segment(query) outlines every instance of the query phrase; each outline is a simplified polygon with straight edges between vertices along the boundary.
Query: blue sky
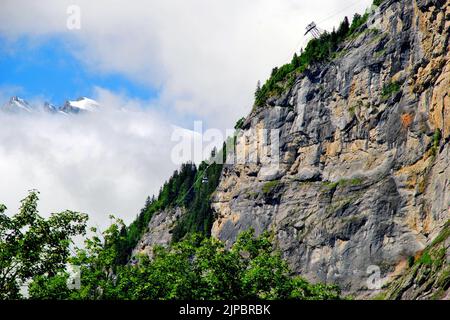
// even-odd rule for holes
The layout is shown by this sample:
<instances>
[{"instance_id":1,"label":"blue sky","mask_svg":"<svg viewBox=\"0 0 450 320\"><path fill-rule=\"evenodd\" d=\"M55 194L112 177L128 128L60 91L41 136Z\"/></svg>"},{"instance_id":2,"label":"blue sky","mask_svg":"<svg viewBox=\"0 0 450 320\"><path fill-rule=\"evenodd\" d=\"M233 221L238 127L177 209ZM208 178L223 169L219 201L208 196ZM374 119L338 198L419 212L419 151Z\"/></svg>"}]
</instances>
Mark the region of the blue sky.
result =
<instances>
[{"instance_id":1,"label":"blue sky","mask_svg":"<svg viewBox=\"0 0 450 320\"><path fill-rule=\"evenodd\" d=\"M81 96L93 96L95 86L142 100L149 100L157 98L158 91L131 80L122 74L114 73L98 73L90 72L83 63L76 58L67 44L62 40L55 37L40 41L37 45L24 36L11 43L0 37L0 87L17 88L12 92L26 99L33 99L37 97L42 97L57 105L63 104L65 100L75 99Z\"/></svg>"}]
</instances>

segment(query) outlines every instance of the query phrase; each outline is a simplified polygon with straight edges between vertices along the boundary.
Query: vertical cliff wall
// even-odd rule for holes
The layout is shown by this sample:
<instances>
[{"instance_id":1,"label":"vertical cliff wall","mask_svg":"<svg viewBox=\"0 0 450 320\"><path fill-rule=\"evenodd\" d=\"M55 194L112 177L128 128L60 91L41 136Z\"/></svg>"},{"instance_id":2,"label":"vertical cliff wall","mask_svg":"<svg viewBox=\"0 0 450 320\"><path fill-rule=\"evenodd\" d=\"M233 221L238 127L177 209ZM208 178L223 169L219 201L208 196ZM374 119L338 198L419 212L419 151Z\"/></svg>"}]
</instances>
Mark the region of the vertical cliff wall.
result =
<instances>
[{"instance_id":1,"label":"vertical cliff wall","mask_svg":"<svg viewBox=\"0 0 450 320\"><path fill-rule=\"evenodd\" d=\"M292 267L310 280L339 284L346 293L374 294L367 290L368 266L379 266L383 283L388 283L408 267L408 262L420 253L440 232L450 216L450 50L449 46L450 22L450 0L387 0L369 16L368 20L353 37L345 42L333 59L310 67L296 78L291 87L280 95L269 98L264 106L256 108L247 118L237 140L236 158L255 160L226 165L212 203L216 215L212 235L231 244L240 232L251 227L257 231L274 230L279 248ZM270 146L279 142L279 156Z\"/></svg>"}]
</instances>

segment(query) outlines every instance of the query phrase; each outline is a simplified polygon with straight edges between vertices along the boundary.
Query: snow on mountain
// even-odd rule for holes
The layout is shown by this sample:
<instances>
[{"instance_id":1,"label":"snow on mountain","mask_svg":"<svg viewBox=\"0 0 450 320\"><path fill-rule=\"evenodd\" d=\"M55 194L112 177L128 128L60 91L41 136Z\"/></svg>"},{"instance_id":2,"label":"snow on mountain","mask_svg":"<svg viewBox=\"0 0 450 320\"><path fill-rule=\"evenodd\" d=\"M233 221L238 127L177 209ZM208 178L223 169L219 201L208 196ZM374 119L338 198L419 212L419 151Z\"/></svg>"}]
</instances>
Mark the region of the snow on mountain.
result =
<instances>
[{"instance_id":1,"label":"snow on mountain","mask_svg":"<svg viewBox=\"0 0 450 320\"><path fill-rule=\"evenodd\" d=\"M83 97L73 101L67 101L64 105L60 110L61 112L66 113L71 113L90 112L97 111L99 107L99 106L98 102L92 99L84 97Z\"/></svg>"},{"instance_id":2,"label":"snow on mountain","mask_svg":"<svg viewBox=\"0 0 450 320\"><path fill-rule=\"evenodd\" d=\"M45 102L43 108L44 111L50 113L57 113L59 110L60 109L56 106L48 102Z\"/></svg>"},{"instance_id":3,"label":"snow on mountain","mask_svg":"<svg viewBox=\"0 0 450 320\"><path fill-rule=\"evenodd\" d=\"M80 98L76 100L72 100L66 101L62 107L59 107L49 102L45 102L43 105L41 104L34 106L25 100L16 96L12 96L10 100L0 107L0 111L8 113L23 113L42 112L54 114L77 114L87 112L94 112L98 110L100 106L98 102L92 99L85 97Z\"/></svg>"},{"instance_id":4,"label":"snow on mountain","mask_svg":"<svg viewBox=\"0 0 450 320\"><path fill-rule=\"evenodd\" d=\"M9 101L1 107L1 110L6 112L13 113L24 112L28 112L28 113L32 112L32 107L28 102L23 99L16 96L12 96Z\"/></svg>"}]
</instances>

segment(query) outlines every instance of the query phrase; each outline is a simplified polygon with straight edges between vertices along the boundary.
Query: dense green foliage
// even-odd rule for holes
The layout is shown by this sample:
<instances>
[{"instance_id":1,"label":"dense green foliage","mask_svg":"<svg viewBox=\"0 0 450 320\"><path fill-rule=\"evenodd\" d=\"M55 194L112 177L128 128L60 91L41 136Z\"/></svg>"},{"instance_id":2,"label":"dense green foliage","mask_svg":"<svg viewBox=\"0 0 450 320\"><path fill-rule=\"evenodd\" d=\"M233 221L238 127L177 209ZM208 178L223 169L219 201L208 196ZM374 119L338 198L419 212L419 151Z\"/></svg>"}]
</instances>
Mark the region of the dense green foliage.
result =
<instances>
[{"instance_id":1,"label":"dense green foliage","mask_svg":"<svg viewBox=\"0 0 450 320\"><path fill-rule=\"evenodd\" d=\"M219 182L223 161L225 156L226 149L225 143L222 150L218 153L213 149L210 161L201 163L198 168L192 163L183 164L179 170L175 171L171 177L163 186L160 190L158 197L148 198L144 207L136 219L127 227L123 227L120 232L122 237L115 245L118 254L116 263L123 264L127 263L131 255L132 250L146 231L151 218L156 212L177 206L184 207L187 211L177 225L174 231L174 242L182 239L186 234L198 232L208 236L212 227L213 219L213 212L210 205L210 199L211 195L215 190Z\"/></svg>"},{"instance_id":2,"label":"dense green foliage","mask_svg":"<svg viewBox=\"0 0 450 320\"><path fill-rule=\"evenodd\" d=\"M32 278L45 275L53 276L64 266L70 253L69 248L73 236L84 234L86 226L87 216L76 212L68 211L52 214L47 220L40 216L37 209L38 191L31 191L22 202L18 213L9 218L5 213L6 206L0 205L0 299L12 299L20 297L20 286Z\"/></svg>"},{"instance_id":3,"label":"dense green foliage","mask_svg":"<svg viewBox=\"0 0 450 320\"><path fill-rule=\"evenodd\" d=\"M264 184L262 188L263 194L266 195L267 195L272 192L272 190L276 188L280 183L280 180L272 180L274 181L269 181Z\"/></svg>"},{"instance_id":4,"label":"dense green foliage","mask_svg":"<svg viewBox=\"0 0 450 320\"><path fill-rule=\"evenodd\" d=\"M141 256L138 265L114 266L114 250L112 245L120 236L120 224L115 223L105 232L103 242L98 236L87 241L86 249L80 250L70 261L81 266L81 288L77 290L69 290L62 285L69 276L63 271L57 275L36 277L30 287L30 297L34 299L339 299L339 290L336 286L313 285L298 277L292 277L286 263L281 259L280 254L274 251L269 233L256 238L251 230L242 234L229 251L220 241L197 234L193 234L168 249L157 248L152 261L146 256Z\"/></svg>"},{"instance_id":5,"label":"dense green foliage","mask_svg":"<svg viewBox=\"0 0 450 320\"><path fill-rule=\"evenodd\" d=\"M240 128L241 130L243 126L246 119L244 118L246 117L243 117L239 119L236 123L234 127L234 129L239 130Z\"/></svg>"},{"instance_id":6,"label":"dense green foliage","mask_svg":"<svg viewBox=\"0 0 450 320\"><path fill-rule=\"evenodd\" d=\"M136 245L139 240L146 231L149 223L154 213L165 209L171 206L182 205L186 205L190 203L194 196L194 191L190 189L193 184L198 173L197 167L193 164L188 163L182 165L179 171L175 171L168 181L161 188L157 197L148 197L144 207L134 221L127 227L122 227L121 232L121 240L116 243L116 248L119 253L116 263L123 264L128 262L132 250Z\"/></svg>"},{"instance_id":7,"label":"dense green foliage","mask_svg":"<svg viewBox=\"0 0 450 320\"><path fill-rule=\"evenodd\" d=\"M192 201L186 206L187 212L180 220L177 224L173 232L173 241L180 241L185 235L198 232L209 237L212 226L214 217L210 202L212 193L215 191L219 183L222 170L222 164L202 162L199 167L192 190L194 195Z\"/></svg>"},{"instance_id":8,"label":"dense green foliage","mask_svg":"<svg viewBox=\"0 0 450 320\"><path fill-rule=\"evenodd\" d=\"M116 243L116 249L119 254L116 262L123 265L129 260L132 250L145 232L152 217L156 212L178 206L183 207L188 211L177 224L174 230L173 241L178 241L188 234L198 232L208 236L213 222L213 214L210 204L210 197L215 190L219 182L222 165L218 163L208 164L204 161L198 168L190 163L182 165L179 171L175 171L171 178L162 187L157 197L148 198L144 207L133 223L121 230L121 240ZM288 87L292 85L298 74L304 72L309 65L329 59L338 50L341 43L347 38L355 34L359 28L367 21L368 15L355 14L351 24L346 17L337 30L330 33L325 33L318 39L312 39L300 55L295 54L291 62L279 68L274 68L270 77L262 87L258 84L255 94L255 106L263 106L269 97L280 94ZM245 117L237 121L235 129L240 129L244 123ZM224 144L222 156L226 153ZM202 180L207 177L206 183Z\"/></svg>"},{"instance_id":9,"label":"dense green foliage","mask_svg":"<svg viewBox=\"0 0 450 320\"><path fill-rule=\"evenodd\" d=\"M380 6L383 1L384 3L384 0L374 0L373 3L373 5L378 6Z\"/></svg>"},{"instance_id":10,"label":"dense green foliage","mask_svg":"<svg viewBox=\"0 0 450 320\"><path fill-rule=\"evenodd\" d=\"M109 228L101 234L94 228L91 229L93 236L85 240L85 247L82 249L76 249L76 254L67 259L67 262L80 267L81 283L81 288L70 290L66 284L70 275L65 271L65 268L61 268L57 274L47 275L42 275L34 278L29 287L29 294L31 299L95 299L102 298L107 299L112 297L108 296L110 288L114 284L116 275L122 269L116 263L118 252L115 245L122 236L120 231L124 226L122 221L115 219Z\"/></svg>"},{"instance_id":11,"label":"dense green foliage","mask_svg":"<svg viewBox=\"0 0 450 320\"><path fill-rule=\"evenodd\" d=\"M301 278L293 276L286 263L272 245L272 237L267 233L255 238L253 231L244 232L230 249L226 249L221 242L208 236L212 221L212 213L210 207L210 196L216 188L223 167L212 160L225 158L225 145L223 151L208 163L204 162L197 168L191 164L183 165L162 188L157 198L149 199L135 222L127 228L121 220L115 219L109 228L100 235L96 229L90 229L93 235L85 240L84 248L76 250L75 255L69 256L68 247L72 236L84 232L87 217L73 214L59 220L59 227L64 222L64 232L57 239L51 229L48 236L53 239L51 252L59 252L58 259L43 260L47 268L28 274L26 280L32 279L27 290L31 299L72 299L77 300L114 299L339 299L340 292L337 287L319 284L313 285ZM175 242L168 248L156 247L151 259L147 256L139 256L134 265L123 263L125 245L130 245L132 239L130 235L136 236L145 231L146 225L155 212L167 207L180 205L186 208L187 212L179 222L174 232ZM66 267L68 263L80 267L80 288L69 288L67 284L69 277ZM33 192L25 202L22 211L35 212L37 197ZM19 297L16 284L13 291L10 286L4 288L2 297ZM22 255L29 252L27 247L20 247L18 252ZM5 262L11 260L11 250L8 255L1 256ZM45 248L46 244L42 242L36 242Z\"/></svg>"},{"instance_id":12,"label":"dense green foliage","mask_svg":"<svg viewBox=\"0 0 450 320\"><path fill-rule=\"evenodd\" d=\"M295 53L290 63L286 64L279 68L275 67L272 71L270 78L265 83L262 87L258 86L255 94L255 107L261 107L266 103L267 99L273 96L278 96L293 84L297 76L305 71L312 64L325 61L332 58L336 52L340 50L340 45L348 38L354 36L362 25L365 24L368 18L367 13L362 16L358 14L354 15L351 26L346 16L336 32L334 29L331 33L325 32L319 38L310 40L305 49L298 55Z\"/></svg>"},{"instance_id":13,"label":"dense green foliage","mask_svg":"<svg viewBox=\"0 0 450 320\"><path fill-rule=\"evenodd\" d=\"M361 16L360 14L356 13L353 18L352 22L349 28L347 36L351 36L356 34L357 33L357 29L367 22L369 14L367 13Z\"/></svg>"},{"instance_id":14,"label":"dense green foliage","mask_svg":"<svg viewBox=\"0 0 450 320\"><path fill-rule=\"evenodd\" d=\"M392 94L397 93L400 89L400 84L397 82L392 82L383 86L382 93L382 97L386 99L387 98L389 98Z\"/></svg>"}]
</instances>

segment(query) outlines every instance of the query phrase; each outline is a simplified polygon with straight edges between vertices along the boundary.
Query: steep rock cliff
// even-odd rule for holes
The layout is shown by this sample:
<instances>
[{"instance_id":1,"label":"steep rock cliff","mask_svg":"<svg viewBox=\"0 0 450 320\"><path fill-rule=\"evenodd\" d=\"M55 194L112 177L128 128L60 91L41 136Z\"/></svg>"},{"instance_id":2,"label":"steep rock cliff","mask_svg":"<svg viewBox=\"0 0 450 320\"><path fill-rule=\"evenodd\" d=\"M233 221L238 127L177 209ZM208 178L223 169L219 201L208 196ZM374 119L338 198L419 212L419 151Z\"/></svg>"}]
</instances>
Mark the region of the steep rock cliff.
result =
<instances>
[{"instance_id":1,"label":"steep rock cliff","mask_svg":"<svg viewBox=\"0 0 450 320\"><path fill-rule=\"evenodd\" d=\"M449 58L450 0L387 0L369 16L368 20L330 61L312 66L296 78L294 84L280 96L271 97L263 107L256 108L247 118L237 139L236 152L228 155L233 164L224 165L220 183L214 195L212 203L216 216L211 235L231 244L240 232L252 227L258 232L271 229L275 232L277 245L294 270L310 280L339 284L344 291L361 295L372 295L378 292L367 288L368 268L373 265L380 268L382 282L386 285L408 268L408 260L426 247L439 233L450 216L450 66Z\"/></svg>"},{"instance_id":2,"label":"steep rock cliff","mask_svg":"<svg viewBox=\"0 0 450 320\"><path fill-rule=\"evenodd\" d=\"M186 210L182 207L177 206L177 207L168 208L158 212L153 215L148 225L147 229L134 249L131 256L135 257L139 254L145 254L151 257L153 256L153 251L156 246L167 247L169 246L173 239L173 232L179 219L184 215Z\"/></svg>"}]
</instances>

